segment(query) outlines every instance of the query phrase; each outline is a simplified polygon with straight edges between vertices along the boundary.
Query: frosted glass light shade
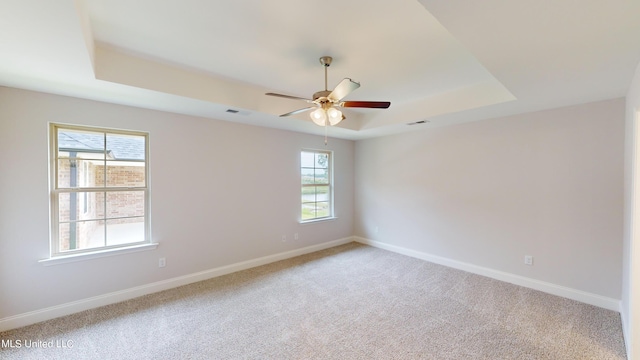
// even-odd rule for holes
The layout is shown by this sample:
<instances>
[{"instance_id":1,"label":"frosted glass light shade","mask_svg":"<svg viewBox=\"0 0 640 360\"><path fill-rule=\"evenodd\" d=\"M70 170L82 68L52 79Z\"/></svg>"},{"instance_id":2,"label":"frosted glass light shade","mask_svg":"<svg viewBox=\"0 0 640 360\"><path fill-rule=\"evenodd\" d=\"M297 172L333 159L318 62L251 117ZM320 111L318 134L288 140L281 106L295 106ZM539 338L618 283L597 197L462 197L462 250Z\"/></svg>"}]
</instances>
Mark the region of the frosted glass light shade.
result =
<instances>
[{"instance_id":1,"label":"frosted glass light shade","mask_svg":"<svg viewBox=\"0 0 640 360\"><path fill-rule=\"evenodd\" d=\"M338 123L342 121L342 116L343 116L342 112L332 107L327 110L328 119L331 126L337 125Z\"/></svg>"},{"instance_id":2,"label":"frosted glass light shade","mask_svg":"<svg viewBox=\"0 0 640 360\"><path fill-rule=\"evenodd\" d=\"M325 126L327 119L327 115L323 108L319 108L311 112L310 116L313 122L318 125L321 126Z\"/></svg>"}]
</instances>

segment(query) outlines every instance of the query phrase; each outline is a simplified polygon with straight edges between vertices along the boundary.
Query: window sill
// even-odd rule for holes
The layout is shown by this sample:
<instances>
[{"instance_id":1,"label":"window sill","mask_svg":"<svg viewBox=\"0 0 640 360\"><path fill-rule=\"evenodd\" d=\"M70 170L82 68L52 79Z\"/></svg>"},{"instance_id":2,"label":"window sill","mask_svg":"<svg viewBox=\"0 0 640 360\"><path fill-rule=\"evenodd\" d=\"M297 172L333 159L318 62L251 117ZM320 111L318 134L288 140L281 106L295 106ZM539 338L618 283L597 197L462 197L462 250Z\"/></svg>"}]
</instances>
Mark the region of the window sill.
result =
<instances>
[{"instance_id":1,"label":"window sill","mask_svg":"<svg viewBox=\"0 0 640 360\"><path fill-rule=\"evenodd\" d=\"M158 243L154 243L150 244L137 245L128 247L104 250L100 250L93 252L59 256L43 259L38 261L41 265L48 266L57 265L67 263L82 261L110 256L157 249Z\"/></svg>"},{"instance_id":2,"label":"window sill","mask_svg":"<svg viewBox=\"0 0 640 360\"><path fill-rule=\"evenodd\" d=\"M338 217L327 217L325 218L316 219L306 220L301 220L298 222L302 225L303 224L310 224L322 222L326 221L330 221L338 219Z\"/></svg>"}]
</instances>

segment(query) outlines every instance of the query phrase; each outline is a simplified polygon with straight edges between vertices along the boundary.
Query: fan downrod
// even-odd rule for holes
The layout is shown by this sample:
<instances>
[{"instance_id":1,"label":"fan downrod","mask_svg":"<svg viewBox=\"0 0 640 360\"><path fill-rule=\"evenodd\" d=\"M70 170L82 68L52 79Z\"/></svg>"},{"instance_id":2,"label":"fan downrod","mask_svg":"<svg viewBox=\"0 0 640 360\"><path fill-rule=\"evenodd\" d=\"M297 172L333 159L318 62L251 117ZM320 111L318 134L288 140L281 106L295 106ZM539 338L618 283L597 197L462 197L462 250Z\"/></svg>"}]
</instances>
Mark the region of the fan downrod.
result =
<instances>
[{"instance_id":1,"label":"fan downrod","mask_svg":"<svg viewBox=\"0 0 640 360\"><path fill-rule=\"evenodd\" d=\"M328 80L327 75L327 70L330 65L332 61L332 57L328 56L323 56L319 58L320 63L324 66L325 84L325 92L328 91L327 88L327 84ZM314 100L316 100L316 97L314 93Z\"/></svg>"}]
</instances>

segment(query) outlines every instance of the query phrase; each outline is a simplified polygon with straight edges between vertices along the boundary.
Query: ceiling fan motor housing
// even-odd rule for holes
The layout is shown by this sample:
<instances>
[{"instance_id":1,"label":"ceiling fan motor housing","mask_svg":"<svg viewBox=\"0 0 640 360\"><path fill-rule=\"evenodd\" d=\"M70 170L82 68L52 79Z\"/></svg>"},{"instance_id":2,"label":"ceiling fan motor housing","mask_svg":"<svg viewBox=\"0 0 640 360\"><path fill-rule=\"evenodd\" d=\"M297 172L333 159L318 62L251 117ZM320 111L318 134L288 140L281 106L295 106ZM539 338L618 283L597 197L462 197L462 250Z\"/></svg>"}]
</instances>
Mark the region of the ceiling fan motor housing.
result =
<instances>
[{"instance_id":1,"label":"ceiling fan motor housing","mask_svg":"<svg viewBox=\"0 0 640 360\"><path fill-rule=\"evenodd\" d=\"M320 91L319 91L313 94L313 100L314 102L318 100L320 100L321 103L323 99L321 98L325 98L328 102L329 101L327 98L332 91L324 90Z\"/></svg>"}]
</instances>

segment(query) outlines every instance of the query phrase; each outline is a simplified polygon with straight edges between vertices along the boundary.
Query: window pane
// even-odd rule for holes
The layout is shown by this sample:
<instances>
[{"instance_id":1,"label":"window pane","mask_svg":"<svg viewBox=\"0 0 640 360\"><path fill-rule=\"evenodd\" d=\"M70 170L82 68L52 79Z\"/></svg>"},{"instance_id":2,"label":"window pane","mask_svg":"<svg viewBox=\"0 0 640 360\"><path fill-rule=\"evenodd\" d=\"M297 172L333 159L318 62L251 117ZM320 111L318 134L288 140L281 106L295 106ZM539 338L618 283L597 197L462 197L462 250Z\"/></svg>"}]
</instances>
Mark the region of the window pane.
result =
<instances>
[{"instance_id":1,"label":"window pane","mask_svg":"<svg viewBox=\"0 0 640 360\"><path fill-rule=\"evenodd\" d=\"M66 223L64 224L60 224L59 227L59 231L58 238L59 242L58 246L60 251L66 251L70 249L69 240L69 234L70 224ZM75 249L75 244L74 247Z\"/></svg>"},{"instance_id":2,"label":"window pane","mask_svg":"<svg viewBox=\"0 0 640 360\"><path fill-rule=\"evenodd\" d=\"M107 220L107 246L131 243L141 242L145 241L145 231L144 220L143 216L138 218L131 218Z\"/></svg>"},{"instance_id":3,"label":"window pane","mask_svg":"<svg viewBox=\"0 0 640 360\"><path fill-rule=\"evenodd\" d=\"M58 129L57 140L59 155L67 154L67 156L74 157L73 153L92 153L94 157L103 158L104 148L104 133L98 132L76 130L64 129ZM86 156L77 156L81 158Z\"/></svg>"},{"instance_id":4,"label":"window pane","mask_svg":"<svg viewBox=\"0 0 640 360\"><path fill-rule=\"evenodd\" d=\"M302 187L301 196L301 200L303 203L308 202L315 202L316 200L316 188L313 186L304 186L306 187Z\"/></svg>"},{"instance_id":5,"label":"window pane","mask_svg":"<svg viewBox=\"0 0 640 360\"><path fill-rule=\"evenodd\" d=\"M80 221L80 222L60 224L59 241L59 249L61 252L65 251L86 249L100 247L104 246L104 221Z\"/></svg>"},{"instance_id":6,"label":"window pane","mask_svg":"<svg viewBox=\"0 0 640 360\"><path fill-rule=\"evenodd\" d=\"M106 139L107 158L113 160L132 160L145 161L145 137L137 135L111 134L107 134Z\"/></svg>"},{"instance_id":7,"label":"window pane","mask_svg":"<svg viewBox=\"0 0 640 360\"><path fill-rule=\"evenodd\" d=\"M91 220L103 218L104 214L103 208L101 208L99 204L104 204L104 193L100 192L77 192L75 193L63 193L59 194L59 219L60 223L81 220Z\"/></svg>"},{"instance_id":8,"label":"window pane","mask_svg":"<svg viewBox=\"0 0 640 360\"><path fill-rule=\"evenodd\" d=\"M101 171L102 168L101 161L81 159L60 159L58 162L58 188L69 188L90 187L101 186L102 182Z\"/></svg>"},{"instance_id":9,"label":"window pane","mask_svg":"<svg viewBox=\"0 0 640 360\"><path fill-rule=\"evenodd\" d=\"M315 158L316 158L315 163L316 163L315 167L320 168L328 168L328 154L324 153L316 153Z\"/></svg>"},{"instance_id":10,"label":"window pane","mask_svg":"<svg viewBox=\"0 0 640 360\"><path fill-rule=\"evenodd\" d=\"M315 203L303 203L302 206L302 217L301 215L302 220L307 220L317 218L326 217L330 217L330 207L328 202L319 202Z\"/></svg>"},{"instance_id":11,"label":"window pane","mask_svg":"<svg viewBox=\"0 0 640 360\"><path fill-rule=\"evenodd\" d=\"M302 204L302 217L301 215L302 220L307 220L315 218L315 203L305 203L307 204Z\"/></svg>"},{"instance_id":12,"label":"window pane","mask_svg":"<svg viewBox=\"0 0 640 360\"><path fill-rule=\"evenodd\" d=\"M145 195L144 191L119 191L115 192L107 192L107 212L106 217L109 219L114 218L125 217L144 216L145 210Z\"/></svg>"},{"instance_id":13,"label":"window pane","mask_svg":"<svg viewBox=\"0 0 640 360\"><path fill-rule=\"evenodd\" d=\"M329 186L317 186L316 189L316 201L323 201L327 202L330 200L329 197Z\"/></svg>"},{"instance_id":14,"label":"window pane","mask_svg":"<svg viewBox=\"0 0 640 360\"><path fill-rule=\"evenodd\" d=\"M329 183L328 176L328 170L326 169L316 169L314 173L314 177L315 183L320 184L327 184Z\"/></svg>"},{"instance_id":15,"label":"window pane","mask_svg":"<svg viewBox=\"0 0 640 360\"><path fill-rule=\"evenodd\" d=\"M314 153L312 152L307 152L303 151L302 153L301 151L301 167L312 168L314 167L315 162L314 157Z\"/></svg>"},{"instance_id":16,"label":"window pane","mask_svg":"<svg viewBox=\"0 0 640 360\"><path fill-rule=\"evenodd\" d=\"M305 168L301 168L301 178L302 184L313 184L314 182L314 169Z\"/></svg>"},{"instance_id":17,"label":"window pane","mask_svg":"<svg viewBox=\"0 0 640 360\"><path fill-rule=\"evenodd\" d=\"M316 205L316 217L328 217L330 214L329 202L318 202Z\"/></svg>"},{"instance_id":18,"label":"window pane","mask_svg":"<svg viewBox=\"0 0 640 360\"><path fill-rule=\"evenodd\" d=\"M107 187L145 187L145 167L143 162L107 161Z\"/></svg>"}]
</instances>

